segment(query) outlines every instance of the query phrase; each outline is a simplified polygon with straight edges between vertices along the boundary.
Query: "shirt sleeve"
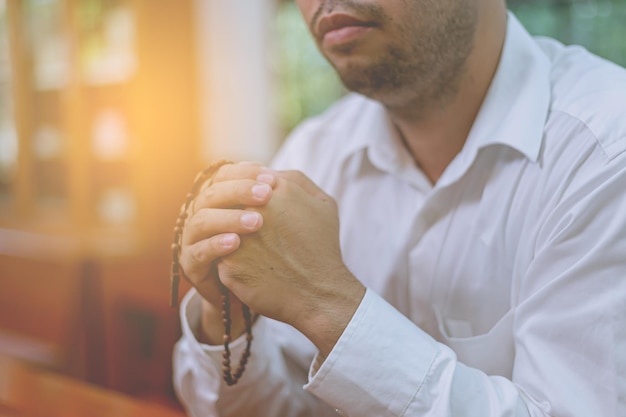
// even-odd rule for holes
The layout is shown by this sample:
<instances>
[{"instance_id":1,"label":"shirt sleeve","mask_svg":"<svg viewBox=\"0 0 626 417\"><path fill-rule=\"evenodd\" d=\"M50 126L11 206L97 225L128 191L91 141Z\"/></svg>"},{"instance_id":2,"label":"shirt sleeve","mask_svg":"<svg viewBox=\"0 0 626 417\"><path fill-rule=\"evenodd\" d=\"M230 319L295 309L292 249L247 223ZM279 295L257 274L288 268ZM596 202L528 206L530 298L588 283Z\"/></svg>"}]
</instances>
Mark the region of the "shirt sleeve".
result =
<instances>
[{"instance_id":1,"label":"shirt sleeve","mask_svg":"<svg viewBox=\"0 0 626 417\"><path fill-rule=\"evenodd\" d=\"M481 372L458 363L454 352L446 346L436 341L400 313L374 292L368 289L362 302L342 336L326 359L316 357L310 370L309 381L305 388L338 409L345 416L418 416L422 417L469 416L529 416L514 386L503 378L489 377Z\"/></svg>"},{"instance_id":2,"label":"shirt sleeve","mask_svg":"<svg viewBox=\"0 0 626 417\"><path fill-rule=\"evenodd\" d=\"M587 327L595 318L582 321L583 325L566 324L560 328L559 320L566 320L568 313L583 314L588 305L561 312L560 319L550 307L542 311L538 309L518 331L521 352L516 357L516 373L512 380L499 376L492 376L458 362L453 350L431 338L374 292L368 290L357 312L327 359L316 357L311 368L306 389L339 410L343 416L470 417L586 416L591 415L620 416L615 400L624 393L624 381L620 381L619 369L624 369L624 352L615 350L625 346L624 333L616 324L610 317L617 314L619 309L605 315L606 323L596 323L597 327ZM582 344L571 347L567 343L577 341ZM600 303L610 301L605 297ZM610 311L601 306L600 311ZM594 337L598 339L582 341Z\"/></svg>"},{"instance_id":3,"label":"shirt sleeve","mask_svg":"<svg viewBox=\"0 0 626 417\"><path fill-rule=\"evenodd\" d=\"M463 417L552 417L623 416L626 411L626 282L626 198L624 194L626 171L623 164L614 164L595 176L585 176L584 183L562 200L540 225L532 259L513 286L512 307L507 318L507 331L495 337L467 341L478 355L481 343L498 343L504 351L511 339L512 375L508 377L493 375L461 363L451 348L436 341L370 289L328 358L316 358L310 372L307 390L350 416Z\"/></svg>"},{"instance_id":4,"label":"shirt sleeve","mask_svg":"<svg viewBox=\"0 0 626 417\"><path fill-rule=\"evenodd\" d=\"M240 416L279 416L283 417L316 416L336 416L335 410L301 388L306 381L307 370L315 351L314 347L306 338L289 326L264 317L258 319L253 329L252 353L242 377L236 385L228 387L222 379L222 346L209 346L198 342L192 329L197 328L200 320L201 300L193 288L185 297L181 305L181 315L182 335L174 349L174 387L178 396L191 417L211 416L219 417ZM245 345L245 337L240 337L231 344L231 360L235 369Z\"/></svg>"}]
</instances>

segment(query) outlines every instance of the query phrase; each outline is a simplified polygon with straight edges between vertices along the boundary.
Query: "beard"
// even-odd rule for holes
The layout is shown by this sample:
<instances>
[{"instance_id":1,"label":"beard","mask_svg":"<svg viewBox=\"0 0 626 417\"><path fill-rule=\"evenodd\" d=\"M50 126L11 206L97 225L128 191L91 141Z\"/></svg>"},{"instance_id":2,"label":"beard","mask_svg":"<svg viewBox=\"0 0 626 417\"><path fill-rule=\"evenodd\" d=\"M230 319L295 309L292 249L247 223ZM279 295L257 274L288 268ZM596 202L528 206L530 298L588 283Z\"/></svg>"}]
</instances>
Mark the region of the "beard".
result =
<instances>
[{"instance_id":1,"label":"beard","mask_svg":"<svg viewBox=\"0 0 626 417\"><path fill-rule=\"evenodd\" d=\"M468 0L429 0L410 3L406 15L411 17L400 22L395 22L380 10L368 10L383 23L382 28L394 28L394 42L389 42L374 56L349 58L354 46L349 46L339 53L348 59L335 61L327 55L327 59L333 65L345 87L349 90L357 92L390 106L402 106L408 103L422 107L445 103L446 99L455 95L466 66L468 57L472 51L477 22L477 9L468 5Z\"/></svg>"},{"instance_id":2,"label":"beard","mask_svg":"<svg viewBox=\"0 0 626 417\"><path fill-rule=\"evenodd\" d=\"M369 95L374 95L378 92L387 91L395 91L400 89L407 84L408 79L407 75L413 73L412 69L413 65L407 58L405 54L400 49L389 47L384 56L379 56L376 61L365 65L353 62L349 62L345 68L335 68L342 82L347 89Z\"/></svg>"}]
</instances>

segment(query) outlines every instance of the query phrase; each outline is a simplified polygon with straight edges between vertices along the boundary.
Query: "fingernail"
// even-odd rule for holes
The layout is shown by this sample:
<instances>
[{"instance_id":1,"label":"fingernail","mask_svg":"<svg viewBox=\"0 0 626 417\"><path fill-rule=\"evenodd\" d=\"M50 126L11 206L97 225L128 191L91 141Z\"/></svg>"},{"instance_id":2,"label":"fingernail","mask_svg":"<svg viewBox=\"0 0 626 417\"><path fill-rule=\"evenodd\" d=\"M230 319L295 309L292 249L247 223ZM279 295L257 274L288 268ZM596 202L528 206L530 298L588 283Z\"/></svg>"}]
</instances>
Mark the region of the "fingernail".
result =
<instances>
[{"instance_id":1,"label":"fingernail","mask_svg":"<svg viewBox=\"0 0 626 417\"><path fill-rule=\"evenodd\" d=\"M263 183L271 185L274 183L275 179L275 178L272 174L266 173L262 173L257 175L256 180Z\"/></svg>"},{"instance_id":2,"label":"fingernail","mask_svg":"<svg viewBox=\"0 0 626 417\"><path fill-rule=\"evenodd\" d=\"M258 213L254 212L250 212L243 214L240 218L241 224L245 226L245 227L252 228L256 226L260 220L260 216Z\"/></svg>"},{"instance_id":3,"label":"fingernail","mask_svg":"<svg viewBox=\"0 0 626 417\"><path fill-rule=\"evenodd\" d=\"M233 246L236 240L236 235L234 234L226 234L220 238L220 244L224 247L228 248Z\"/></svg>"},{"instance_id":4,"label":"fingernail","mask_svg":"<svg viewBox=\"0 0 626 417\"><path fill-rule=\"evenodd\" d=\"M270 193L271 189L271 187L267 184L257 184L252 187L252 192L254 196L260 199L264 199Z\"/></svg>"}]
</instances>

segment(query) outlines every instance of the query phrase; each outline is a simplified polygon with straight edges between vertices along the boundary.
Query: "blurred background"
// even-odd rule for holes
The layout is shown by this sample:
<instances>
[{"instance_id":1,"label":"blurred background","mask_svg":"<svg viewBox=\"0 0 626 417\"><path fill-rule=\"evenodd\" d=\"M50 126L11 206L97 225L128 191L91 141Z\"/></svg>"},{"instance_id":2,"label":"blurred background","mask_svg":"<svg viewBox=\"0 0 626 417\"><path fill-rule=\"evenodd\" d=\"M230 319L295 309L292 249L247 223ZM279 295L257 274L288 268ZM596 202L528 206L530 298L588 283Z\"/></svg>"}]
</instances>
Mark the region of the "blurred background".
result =
<instances>
[{"instance_id":1,"label":"blurred background","mask_svg":"<svg viewBox=\"0 0 626 417\"><path fill-rule=\"evenodd\" d=\"M179 334L177 312L168 307L170 252L174 221L197 170L217 158L249 159L267 163L288 132L303 118L318 113L344 93L333 72L317 52L292 1L263 0L0 0L0 355L11 355L81 381L177 408L171 385L171 349ZM626 66L626 0L509 0L509 6L532 33L582 45L604 57Z\"/></svg>"}]
</instances>

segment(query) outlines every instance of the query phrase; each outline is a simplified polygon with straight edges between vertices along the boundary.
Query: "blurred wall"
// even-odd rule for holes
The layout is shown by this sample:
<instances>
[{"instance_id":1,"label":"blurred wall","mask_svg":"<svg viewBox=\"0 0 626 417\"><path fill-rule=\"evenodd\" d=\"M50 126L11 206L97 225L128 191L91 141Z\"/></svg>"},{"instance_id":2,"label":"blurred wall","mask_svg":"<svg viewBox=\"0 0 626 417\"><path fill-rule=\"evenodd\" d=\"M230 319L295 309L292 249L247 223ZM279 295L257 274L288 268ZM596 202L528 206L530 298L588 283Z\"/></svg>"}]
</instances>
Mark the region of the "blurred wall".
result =
<instances>
[{"instance_id":1,"label":"blurred wall","mask_svg":"<svg viewBox=\"0 0 626 417\"><path fill-rule=\"evenodd\" d=\"M196 24L198 28L198 58L200 73L200 104L204 160L209 161L217 156L234 160L251 160L267 163L271 158L279 144L275 113L276 93L272 76L273 55L275 7L270 0L247 0L229 1L219 0L196 0Z\"/></svg>"}]
</instances>

